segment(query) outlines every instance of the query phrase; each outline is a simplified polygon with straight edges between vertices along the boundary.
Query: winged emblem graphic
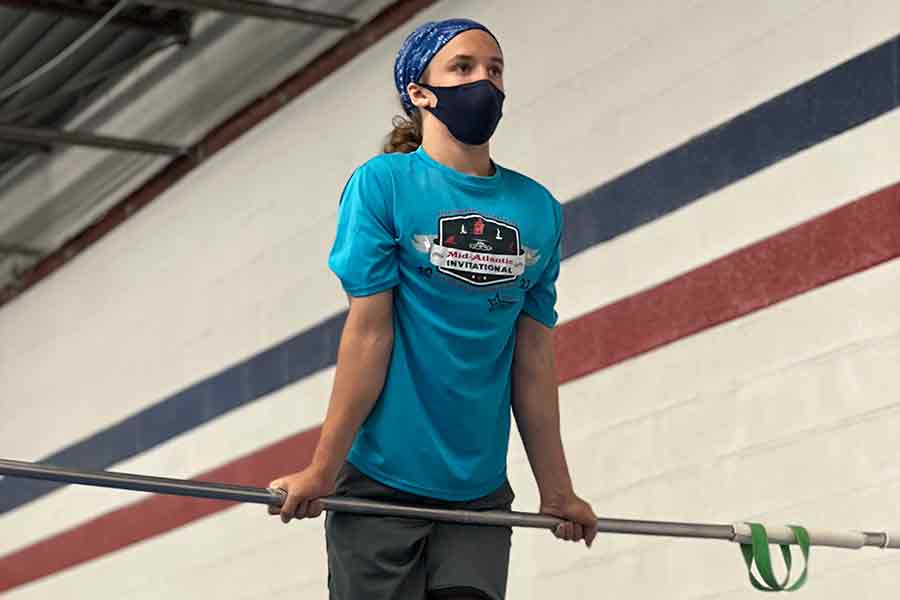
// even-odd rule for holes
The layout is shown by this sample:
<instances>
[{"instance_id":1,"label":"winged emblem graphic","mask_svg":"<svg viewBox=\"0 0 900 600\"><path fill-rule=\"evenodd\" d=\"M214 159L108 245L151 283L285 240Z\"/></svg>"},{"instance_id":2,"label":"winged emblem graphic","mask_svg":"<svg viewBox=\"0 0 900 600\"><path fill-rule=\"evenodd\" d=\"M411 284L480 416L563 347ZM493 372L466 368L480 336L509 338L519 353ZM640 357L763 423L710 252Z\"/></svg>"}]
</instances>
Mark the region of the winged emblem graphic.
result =
<instances>
[{"instance_id":1,"label":"winged emblem graphic","mask_svg":"<svg viewBox=\"0 0 900 600\"><path fill-rule=\"evenodd\" d=\"M423 253L430 254L436 238L436 234L414 234L411 240L412 244L416 250ZM526 266L532 266L540 260L540 254L538 250L523 246L524 256Z\"/></svg>"}]
</instances>

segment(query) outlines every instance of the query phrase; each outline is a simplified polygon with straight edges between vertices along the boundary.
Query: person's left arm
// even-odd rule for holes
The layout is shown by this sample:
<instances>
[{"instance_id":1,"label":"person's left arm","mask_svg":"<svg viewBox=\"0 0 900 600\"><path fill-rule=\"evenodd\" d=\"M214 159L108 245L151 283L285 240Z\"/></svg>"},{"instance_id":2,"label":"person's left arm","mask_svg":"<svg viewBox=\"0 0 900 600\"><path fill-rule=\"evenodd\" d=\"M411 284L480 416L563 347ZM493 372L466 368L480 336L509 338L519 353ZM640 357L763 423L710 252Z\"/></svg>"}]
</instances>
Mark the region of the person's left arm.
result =
<instances>
[{"instance_id":1,"label":"person's left arm","mask_svg":"<svg viewBox=\"0 0 900 600\"><path fill-rule=\"evenodd\" d=\"M516 334L517 338L512 371L512 410L540 493L540 512L566 519L553 533L559 538L572 541L584 540L589 548L595 536L597 518L589 504L575 494L565 457L561 436L557 378L552 329L524 313L518 320Z\"/></svg>"},{"instance_id":2,"label":"person's left arm","mask_svg":"<svg viewBox=\"0 0 900 600\"><path fill-rule=\"evenodd\" d=\"M553 339L553 328L558 321L556 284L560 271L562 251L563 213L561 205L551 195L555 238L546 261L537 279L527 292L516 328L516 346L512 370L512 409L540 494L540 512L553 515L567 520L553 532L558 538L575 541L584 540L590 547L596 532L596 517L590 505L575 494L565 457L561 438L557 375Z\"/></svg>"}]
</instances>

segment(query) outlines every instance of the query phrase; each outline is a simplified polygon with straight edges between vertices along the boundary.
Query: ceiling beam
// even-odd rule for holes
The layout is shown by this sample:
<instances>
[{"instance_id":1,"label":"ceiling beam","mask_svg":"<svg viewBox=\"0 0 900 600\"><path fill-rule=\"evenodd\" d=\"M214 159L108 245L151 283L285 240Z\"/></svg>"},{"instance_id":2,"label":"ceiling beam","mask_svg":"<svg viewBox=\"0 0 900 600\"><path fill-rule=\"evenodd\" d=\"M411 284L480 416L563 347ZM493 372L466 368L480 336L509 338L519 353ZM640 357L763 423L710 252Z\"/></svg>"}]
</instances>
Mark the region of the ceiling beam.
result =
<instances>
[{"instance_id":1,"label":"ceiling beam","mask_svg":"<svg viewBox=\"0 0 900 600\"><path fill-rule=\"evenodd\" d=\"M98 148L175 156L186 154L189 150L176 146L156 143L143 140L120 138L73 131L67 131L44 128L28 127L9 124L0 124L0 140L19 142L30 144L78 145Z\"/></svg>"},{"instance_id":2,"label":"ceiling beam","mask_svg":"<svg viewBox=\"0 0 900 600\"><path fill-rule=\"evenodd\" d=\"M0 0L0 5L15 9L38 12L60 16L88 20L94 22L103 17L109 9L75 2L71 0ZM190 31L190 17L183 13L172 12L159 17L150 17L118 15L112 19L110 23L128 28L146 31L162 36L173 36L179 39L185 40L189 39Z\"/></svg>"}]
</instances>

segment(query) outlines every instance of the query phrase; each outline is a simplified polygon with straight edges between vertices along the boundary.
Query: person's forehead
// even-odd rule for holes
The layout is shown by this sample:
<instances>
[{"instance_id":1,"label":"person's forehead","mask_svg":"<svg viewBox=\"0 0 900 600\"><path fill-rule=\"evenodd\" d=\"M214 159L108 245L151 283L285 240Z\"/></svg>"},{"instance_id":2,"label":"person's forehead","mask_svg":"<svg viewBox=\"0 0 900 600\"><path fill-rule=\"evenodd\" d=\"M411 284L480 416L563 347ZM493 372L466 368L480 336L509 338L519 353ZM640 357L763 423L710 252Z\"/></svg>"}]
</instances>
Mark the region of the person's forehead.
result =
<instances>
[{"instance_id":1,"label":"person's forehead","mask_svg":"<svg viewBox=\"0 0 900 600\"><path fill-rule=\"evenodd\" d=\"M443 46L435 56L433 60L443 61L448 60L459 54L483 58L497 57L502 61L502 53L493 37L485 31L479 30L468 30L457 35Z\"/></svg>"}]
</instances>

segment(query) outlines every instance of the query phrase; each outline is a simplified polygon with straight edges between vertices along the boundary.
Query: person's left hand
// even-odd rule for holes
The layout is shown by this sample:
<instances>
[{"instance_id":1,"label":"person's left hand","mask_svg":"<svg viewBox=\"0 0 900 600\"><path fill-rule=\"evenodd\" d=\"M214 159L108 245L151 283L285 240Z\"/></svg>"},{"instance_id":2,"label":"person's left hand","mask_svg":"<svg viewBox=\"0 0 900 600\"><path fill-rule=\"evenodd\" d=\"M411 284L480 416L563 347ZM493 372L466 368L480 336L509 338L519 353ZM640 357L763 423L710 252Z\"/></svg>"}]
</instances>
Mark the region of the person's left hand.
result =
<instances>
[{"instance_id":1,"label":"person's left hand","mask_svg":"<svg viewBox=\"0 0 900 600\"><path fill-rule=\"evenodd\" d=\"M540 513L556 516L567 520L557 527L553 532L556 537L564 540L577 542L583 539L587 547L591 547L596 531L597 517L592 509L591 505L573 493L551 501L541 501Z\"/></svg>"}]
</instances>

